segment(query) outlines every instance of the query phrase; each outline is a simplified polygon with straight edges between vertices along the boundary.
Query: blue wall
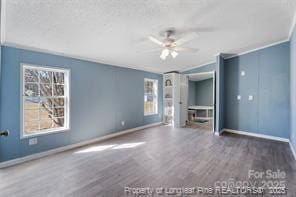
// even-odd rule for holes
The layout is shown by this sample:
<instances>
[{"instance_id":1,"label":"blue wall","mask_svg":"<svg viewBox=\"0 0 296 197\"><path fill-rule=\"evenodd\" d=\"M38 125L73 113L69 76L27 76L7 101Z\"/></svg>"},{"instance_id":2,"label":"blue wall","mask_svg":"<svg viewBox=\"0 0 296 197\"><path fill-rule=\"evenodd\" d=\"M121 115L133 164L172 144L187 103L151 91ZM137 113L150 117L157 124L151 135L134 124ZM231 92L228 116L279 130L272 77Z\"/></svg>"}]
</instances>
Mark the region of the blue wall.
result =
<instances>
[{"instance_id":1,"label":"blue wall","mask_svg":"<svg viewBox=\"0 0 296 197\"><path fill-rule=\"evenodd\" d=\"M194 81L189 81L188 86L188 106L196 105L196 82Z\"/></svg>"},{"instance_id":2,"label":"blue wall","mask_svg":"<svg viewBox=\"0 0 296 197\"><path fill-rule=\"evenodd\" d=\"M210 106L213 105L213 80L211 79L205 79L207 80L197 81L189 81L189 88L188 101L188 105Z\"/></svg>"},{"instance_id":3,"label":"blue wall","mask_svg":"<svg viewBox=\"0 0 296 197\"><path fill-rule=\"evenodd\" d=\"M162 75L131 69L123 68L54 55L7 47L2 47L2 76L0 97L1 103L1 108L0 112L1 118L1 129L8 129L12 132L9 137L0 139L0 161L4 161L55 148L79 142L122 130L162 121ZM24 63L69 68L71 71L71 107L70 122L71 130L66 132L45 135L38 137L38 144L33 146L28 146L28 139L20 140L20 63ZM144 116L144 78L158 79L159 91L159 115ZM121 126L121 120L125 120L125 126Z\"/></svg>"},{"instance_id":4,"label":"blue wall","mask_svg":"<svg viewBox=\"0 0 296 197\"><path fill-rule=\"evenodd\" d=\"M239 56L224 60L221 56L217 56L216 63L211 64L200 67L184 72L185 74L211 71L216 70L216 127L216 131L225 128L274 136L286 138L290 138L290 43L286 42ZM291 42L291 96L292 120L296 119L296 54L296 33L294 32ZM291 126L292 130L291 139L293 139L295 147L296 131L296 125L295 121L291 121ZM248 95L253 95L253 101L248 101ZM241 95L241 101L237 100L237 95ZM245 76L241 76L241 71L245 71Z\"/></svg>"},{"instance_id":5,"label":"blue wall","mask_svg":"<svg viewBox=\"0 0 296 197\"><path fill-rule=\"evenodd\" d=\"M290 61L289 42L285 42L277 45L236 57L225 60L225 89L224 104L225 108L224 119L224 127L228 129L232 129L280 137L289 138L290 128L290 85L289 81L290 77ZM253 95L253 101L248 100L248 95ZM237 95L241 95L241 100L237 101ZM241 76L241 71L245 71L245 76Z\"/></svg>"},{"instance_id":6,"label":"blue wall","mask_svg":"<svg viewBox=\"0 0 296 197\"><path fill-rule=\"evenodd\" d=\"M296 30L295 28L290 41L290 59L291 57L290 65L291 63L290 73L291 81L290 79L291 91L290 97L291 111L291 129L290 140L294 148L295 151L296 149Z\"/></svg>"}]
</instances>

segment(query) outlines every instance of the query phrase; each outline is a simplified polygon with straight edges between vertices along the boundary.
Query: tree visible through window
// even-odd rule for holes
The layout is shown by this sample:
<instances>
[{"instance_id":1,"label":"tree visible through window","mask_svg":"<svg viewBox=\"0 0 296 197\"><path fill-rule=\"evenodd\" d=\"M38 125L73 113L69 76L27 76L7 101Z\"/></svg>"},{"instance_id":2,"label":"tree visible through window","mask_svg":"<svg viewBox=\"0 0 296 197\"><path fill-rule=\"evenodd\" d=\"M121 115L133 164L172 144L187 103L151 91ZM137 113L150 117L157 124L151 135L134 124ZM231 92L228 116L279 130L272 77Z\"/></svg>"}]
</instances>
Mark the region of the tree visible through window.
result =
<instances>
[{"instance_id":1,"label":"tree visible through window","mask_svg":"<svg viewBox=\"0 0 296 197\"><path fill-rule=\"evenodd\" d=\"M62 69L55 69L23 65L23 104L22 102L23 109L23 136L51 132L69 128L68 121L68 102L69 104L68 83L69 71Z\"/></svg>"},{"instance_id":2,"label":"tree visible through window","mask_svg":"<svg viewBox=\"0 0 296 197\"><path fill-rule=\"evenodd\" d=\"M158 81L153 79L144 79L144 115L158 114Z\"/></svg>"}]
</instances>

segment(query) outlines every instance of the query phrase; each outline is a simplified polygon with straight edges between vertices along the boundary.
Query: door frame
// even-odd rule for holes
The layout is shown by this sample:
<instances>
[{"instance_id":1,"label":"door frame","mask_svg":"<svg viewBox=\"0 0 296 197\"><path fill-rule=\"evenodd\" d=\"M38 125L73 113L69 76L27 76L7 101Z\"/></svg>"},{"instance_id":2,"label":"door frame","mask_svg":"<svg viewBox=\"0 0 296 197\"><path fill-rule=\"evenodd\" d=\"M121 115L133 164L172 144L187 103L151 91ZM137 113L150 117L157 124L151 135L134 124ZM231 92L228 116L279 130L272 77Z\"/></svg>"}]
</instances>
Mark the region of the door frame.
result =
<instances>
[{"instance_id":1,"label":"door frame","mask_svg":"<svg viewBox=\"0 0 296 197\"><path fill-rule=\"evenodd\" d=\"M215 133L215 128L216 124L215 126L216 116L216 72L215 70L211 70L213 71L203 72L193 73L185 74L188 79L188 83L189 83L190 80L189 79L190 76L196 76L201 75L210 74L212 75L213 83L212 89L213 93L213 95L211 96L213 96L212 100L213 104L213 109L212 116L213 114L212 129L213 133ZM189 98L189 85L188 85L187 98L188 100ZM188 105L188 102L187 100L187 104ZM187 108L189 107L187 106Z\"/></svg>"}]
</instances>

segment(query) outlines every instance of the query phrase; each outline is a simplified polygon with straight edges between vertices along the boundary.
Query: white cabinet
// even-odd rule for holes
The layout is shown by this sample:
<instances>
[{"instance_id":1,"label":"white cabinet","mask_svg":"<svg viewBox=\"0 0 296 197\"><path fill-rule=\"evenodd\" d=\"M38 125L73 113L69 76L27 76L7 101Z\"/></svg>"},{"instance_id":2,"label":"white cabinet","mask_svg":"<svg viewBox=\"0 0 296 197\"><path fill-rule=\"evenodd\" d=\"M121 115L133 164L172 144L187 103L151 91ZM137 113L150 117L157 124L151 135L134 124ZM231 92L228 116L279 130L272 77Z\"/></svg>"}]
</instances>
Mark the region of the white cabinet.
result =
<instances>
[{"instance_id":1,"label":"white cabinet","mask_svg":"<svg viewBox=\"0 0 296 197\"><path fill-rule=\"evenodd\" d=\"M175 127L180 127L180 74L178 73L168 73L163 75L163 92L164 118L163 117L164 124L169 124Z\"/></svg>"}]
</instances>

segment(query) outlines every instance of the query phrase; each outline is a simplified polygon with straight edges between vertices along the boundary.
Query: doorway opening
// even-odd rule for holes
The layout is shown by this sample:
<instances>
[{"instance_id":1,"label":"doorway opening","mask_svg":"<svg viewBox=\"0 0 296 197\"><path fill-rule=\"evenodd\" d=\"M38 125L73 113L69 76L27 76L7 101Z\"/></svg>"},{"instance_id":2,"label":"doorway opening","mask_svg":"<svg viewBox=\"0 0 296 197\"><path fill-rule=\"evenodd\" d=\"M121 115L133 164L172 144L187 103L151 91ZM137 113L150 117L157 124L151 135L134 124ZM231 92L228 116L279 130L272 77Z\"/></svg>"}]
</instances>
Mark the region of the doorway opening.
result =
<instances>
[{"instance_id":1,"label":"doorway opening","mask_svg":"<svg viewBox=\"0 0 296 197\"><path fill-rule=\"evenodd\" d=\"M214 131L215 117L215 73L213 70L212 72L196 73L192 74L188 74L188 84L187 107L187 127L195 128L207 131Z\"/></svg>"}]
</instances>

